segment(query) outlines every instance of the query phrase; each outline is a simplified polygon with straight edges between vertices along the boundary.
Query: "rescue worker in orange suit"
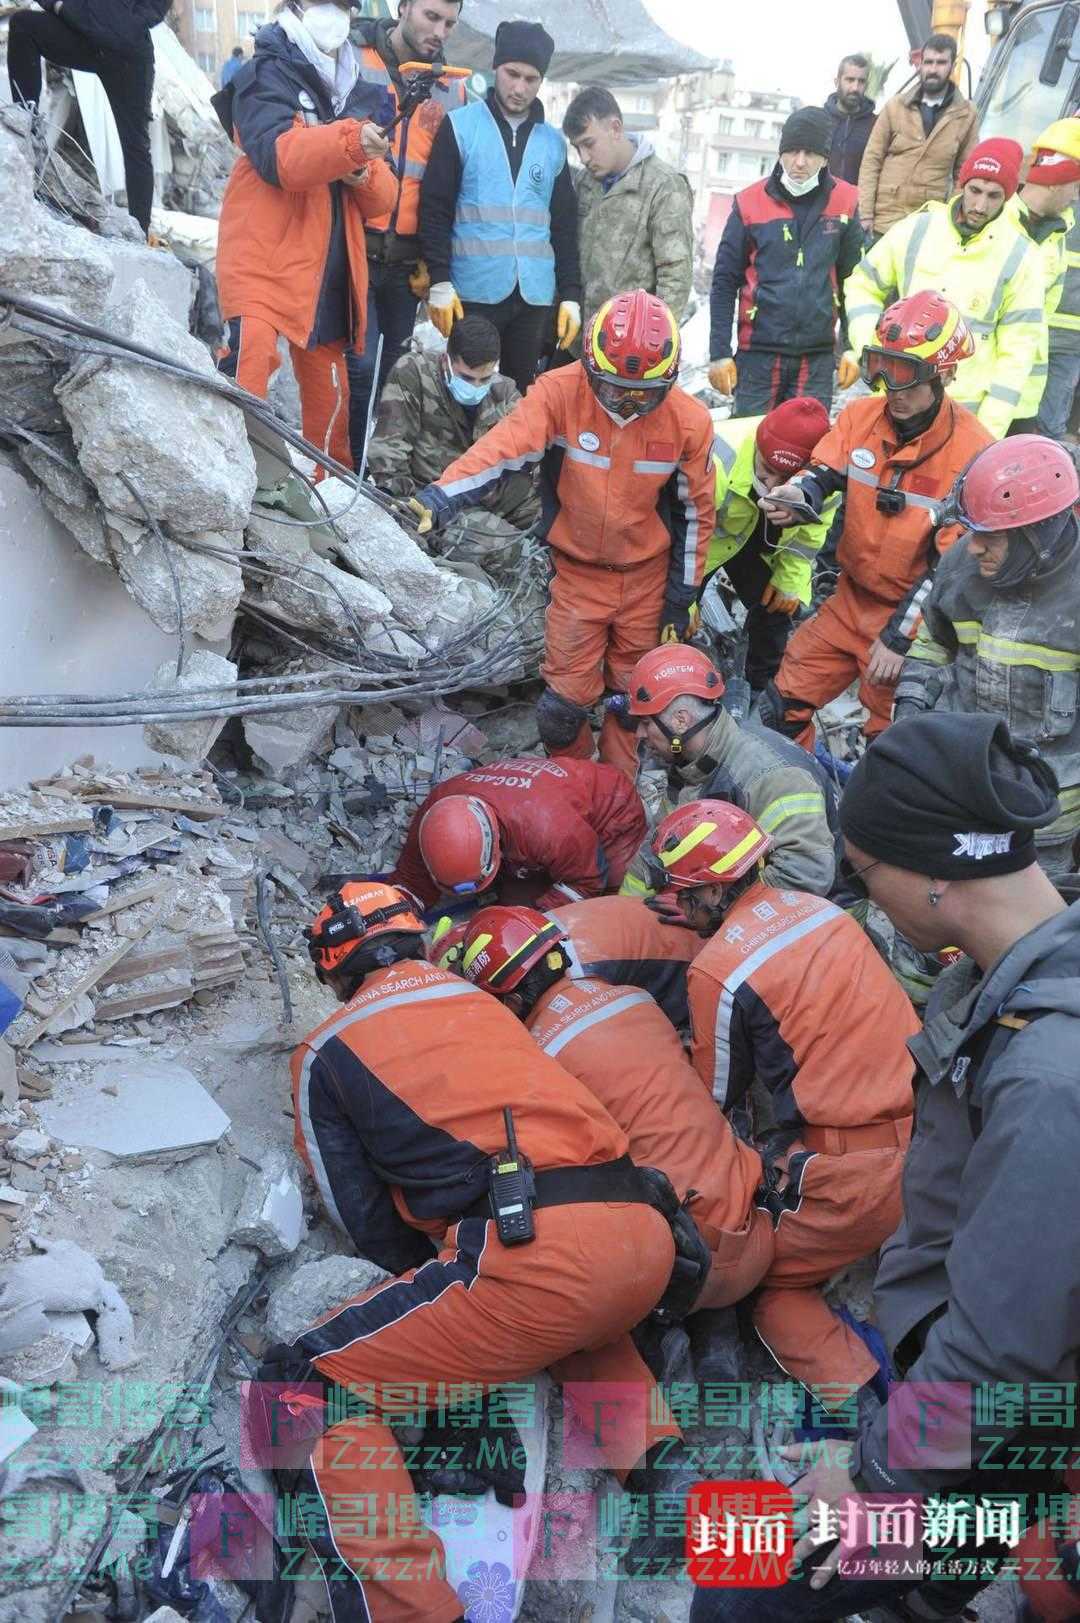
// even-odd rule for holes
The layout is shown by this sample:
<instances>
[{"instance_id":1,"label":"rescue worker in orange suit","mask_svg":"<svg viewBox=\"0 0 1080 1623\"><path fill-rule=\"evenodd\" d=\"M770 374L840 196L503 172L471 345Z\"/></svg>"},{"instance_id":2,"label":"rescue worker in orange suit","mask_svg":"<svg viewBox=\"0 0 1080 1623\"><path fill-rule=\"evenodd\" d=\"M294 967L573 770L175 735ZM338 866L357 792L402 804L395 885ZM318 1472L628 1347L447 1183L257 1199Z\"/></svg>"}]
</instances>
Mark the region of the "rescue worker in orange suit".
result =
<instances>
[{"instance_id":1,"label":"rescue worker in orange suit","mask_svg":"<svg viewBox=\"0 0 1080 1623\"><path fill-rule=\"evenodd\" d=\"M606 689L623 694L637 658L661 641L677 641L690 630L715 515L711 417L704 406L676 386L680 356L679 325L661 300L641 290L619 295L601 307L586 330L582 361L542 375L513 411L415 497L421 528L444 525L508 474L540 463L543 515L554 568L541 672L547 685L536 710L540 737L549 754L588 758L595 748L587 714ZM636 775L635 739L609 710L600 729L599 758Z\"/></svg>"},{"instance_id":2,"label":"rescue worker in orange suit","mask_svg":"<svg viewBox=\"0 0 1080 1623\"><path fill-rule=\"evenodd\" d=\"M469 923L460 966L464 977L496 996L520 1018L540 1049L585 1086L627 1133L632 1159L665 1170L682 1201L692 1194L690 1209L712 1253L711 1271L695 1310L728 1306L746 1296L765 1275L773 1260L774 1238L770 1217L753 1203L764 1174L759 1153L734 1134L687 1059L676 1032L647 991L571 977L567 936L559 923L530 907L484 907Z\"/></svg>"},{"instance_id":3,"label":"rescue worker in orange suit","mask_svg":"<svg viewBox=\"0 0 1080 1623\"><path fill-rule=\"evenodd\" d=\"M957 539L958 529L935 530L937 509L967 465L992 439L970 411L944 394L955 365L975 352L970 332L958 309L936 291L922 291L889 306L877 324L876 344L863 350L861 372L876 394L851 402L817 446L808 469L770 494L806 504L816 513L836 490L844 493L844 522L838 545L839 585L815 616L796 629L774 681L765 689L760 718L812 751L814 742L813 713L858 680L858 698L870 713L864 731L870 739L889 725L895 685L916 632L936 557ZM798 511L772 503L768 494L761 499L766 516L780 526L799 521Z\"/></svg>"},{"instance_id":4,"label":"rescue worker in orange suit","mask_svg":"<svg viewBox=\"0 0 1080 1623\"><path fill-rule=\"evenodd\" d=\"M457 76L460 69L436 82L430 98L414 107L390 135L391 156L396 172L396 197L388 211L367 223L368 297L365 345L349 353L350 437L355 467L361 463L372 395L377 403L388 374L406 348L414 327L418 301L430 291L430 278L420 253L419 226L420 187L437 131L448 112L465 104L465 90ZM409 80L401 72L404 63L441 63L446 43L460 16L463 0L401 0L396 21L384 17L354 19L352 40L359 49L361 78L368 84L387 90L397 114Z\"/></svg>"},{"instance_id":5,"label":"rescue worker in orange suit","mask_svg":"<svg viewBox=\"0 0 1080 1623\"><path fill-rule=\"evenodd\" d=\"M524 900L548 907L617 888L647 831L644 809L634 786L615 768L591 761L519 757L455 775L432 790L415 813L390 881L405 887L429 908L442 896L476 896L495 886L503 900Z\"/></svg>"},{"instance_id":6,"label":"rescue worker in orange suit","mask_svg":"<svg viewBox=\"0 0 1080 1623\"><path fill-rule=\"evenodd\" d=\"M668 1221L650 1202L648 1177L629 1159L627 1136L590 1092L540 1052L506 1009L467 982L422 960L422 923L400 891L376 882L352 882L319 913L308 935L317 974L345 1005L301 1042L292 1063L297 1148L311 1170L329 1214L363 1254L399 1274L337 1307L289 1343L271 1349L259 1372L261 1382L329 1382L362 1396L361 1413L330 1424L292 1484L296 1506L315 1505L326 1526L306 1525L305 1532L324 1567L333 1615L385 1623L449 1623L462 1617L463 1604L445 1580L441 1541L420 1522L413 1486L387 1418L435 1406L435 1391L466 1384L487 1389L554 1366L559 1379L628 1382L651 1401L635 1440L620 1432L622 1448L642 1446L643 1457L610 1460L636 1492L656 1493L657 1456L679 1433L628 1333L666 1291L676 1254ZM493 1159L507 1148L504 1106L510 1106L520 1155L532 1162L534 1239L507 1245L488 1190Z\"/></svg>"},{"instance_id":7,"label":"rescue worker in orange suit","mask_svg":"<svg viewBox=\"0 0 1080 1623\"><path fill-rule=\"evenodd\" d=\"M836 1271L873 1252L896 1228L901 1218L901 1172L913 1122L912 1062L904 1043L920 1026L908 1000L856 920L824 898L767 885L762 875L771 840L747 814L725 802L704 800L683 805L661 822L653 836L654 858L692 927L707 940L688 970L692 1063L721 1110L753 1114L752 1084L761 1084L770 1096L773 1122L763 1133L749 1127L767 1172L761 1199L776 1225L775 1260L754 1303L754 1327L781 1367L809 1388L863 1387L880 1373L877 1360L859 1335L829 1308L817 1287ZM824 1003L831 991L843 1002L832 1014Z\"/></svg>"},{"instance_id":8,"label":"rescue worker in orange suit","mask_svg":"<svg viewBox=\"0 0 1080 1623\"><path fill-rule=\"evenodd\" d=\"M641 900L627 896L594 897L549 909L548 914L565 932L561 948L567 959L567 974L573 979L596 979L614 986L640 987L649 993L675 1028L684 1030L688 1023L686 982L688 965L701 946L692 930L659 914Z\"/></svg>"},{"instance_id":9,"label":"rescue worker in orange suit","mask_svg":"<svg viewBox=\"0 0 1080 1623\"><path fill-rule=\"evenodd\" d=\"M231 104L224 117L240 150L226 188L220 215L216 274L227 343L218 367L252 394L265 398L278 363L278 338L286 338L299 388L304 436L339 462L351 467L346 343L363 349L367 301L366 221L378 219L393 205L397 185L385 159L389 146L377 127L392 111L387 94L362 79L359 58L349 42L349 7L320 0L290 0L256 36L254 54L227 86Z\"/></svg>"}]
</instances>

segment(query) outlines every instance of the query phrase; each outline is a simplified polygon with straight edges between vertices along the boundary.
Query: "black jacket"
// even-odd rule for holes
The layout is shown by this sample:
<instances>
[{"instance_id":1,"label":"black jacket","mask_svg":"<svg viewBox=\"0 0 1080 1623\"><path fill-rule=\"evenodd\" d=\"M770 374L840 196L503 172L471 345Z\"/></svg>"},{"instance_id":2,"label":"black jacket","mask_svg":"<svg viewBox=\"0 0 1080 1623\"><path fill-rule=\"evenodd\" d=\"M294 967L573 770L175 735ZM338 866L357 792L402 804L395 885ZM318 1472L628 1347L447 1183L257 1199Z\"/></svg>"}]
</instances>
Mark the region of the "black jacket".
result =
<instances>
[{"instance_id":1,"label":"black jacket","mask_svg":"<svg viewBox=\"0 0 1080 1623\"><path fill-rule=\"evenodd\" d=\"M172 0L64 0L60 19L102 49L128 55L141 54L152 49L148 30L163 21L171 8Z\"/></svg>"},{"instance_id":2,"label":"black jacket","mask_svg":"<svg viewBox=\"0 0 1080 1623\"><path fill-rule=\"evenodd\" d=\"M450 281L451 237L462 176L461 157L450 118L444 119L436 135L421 187L420 232L422 251L433 283ZM581 302L582 288L578 249L578 207L569 164L565 165L555 181L550 207L551 219L550 236L555 259L557 299ZM539 98L532 103L525 121L515 132L502 116L493 89L488 91L487 104L504 139L512 176L516 180L532 125L544 121L544 110Z\"/></svg>"},{"instance_id":3,"label":"black jacket","mask_svg":"<svg viewBox=\"0 0 1080 1623\"><path fill-rule=\"evenodd\" d=\"M859 109L853 114L846 113L839 106L837 93L833 92L826 100L825 106L833 121L833 137L828 160L828 171L836 177L857 186L862 157L877 116L873 102L865 96L861 96Z\"/></svg>"}]
</instances>

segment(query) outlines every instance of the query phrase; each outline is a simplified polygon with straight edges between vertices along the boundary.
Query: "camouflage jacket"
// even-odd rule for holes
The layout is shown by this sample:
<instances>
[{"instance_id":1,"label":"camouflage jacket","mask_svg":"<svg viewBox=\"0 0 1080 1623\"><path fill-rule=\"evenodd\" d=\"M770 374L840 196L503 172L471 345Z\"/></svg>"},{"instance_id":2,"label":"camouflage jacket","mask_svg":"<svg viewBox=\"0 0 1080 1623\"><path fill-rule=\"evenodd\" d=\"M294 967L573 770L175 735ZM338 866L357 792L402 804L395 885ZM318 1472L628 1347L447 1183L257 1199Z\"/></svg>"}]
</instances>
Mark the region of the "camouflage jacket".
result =
<instances>
[{"instance_id":1,"label":"camouflage jacket","mask_svg":"<svg viewBox=\"0 0 1080 1623\"><path fill-rule=\"evenodd\" d=\"M642 288L661 297L681 320L691 293L694 256L693 195L687 179L661 161L643 136L636 139L635 156L626 172L608 189L585 170L578 179L579 235L586 323L598 307L617 292Z\"/></svg>"},{"instance_id":2,"label":"camouflage jacket","mask_svg":"<svg viewBox=\"0 0 1080 1623\"><path fill-rule=\"evenodd\" d=\"M439 478L446 468L500 421L521 398L512 380L497 374L491 390L480 406L470 411L453 401L443 379L441 354L405 354L393 367L384 386L369 450L368 469L374 483L393 496L408 497ZM531 473L513 473L477 504L523 530L539 518L539 501Z\"/></svg>"}]
</instances>

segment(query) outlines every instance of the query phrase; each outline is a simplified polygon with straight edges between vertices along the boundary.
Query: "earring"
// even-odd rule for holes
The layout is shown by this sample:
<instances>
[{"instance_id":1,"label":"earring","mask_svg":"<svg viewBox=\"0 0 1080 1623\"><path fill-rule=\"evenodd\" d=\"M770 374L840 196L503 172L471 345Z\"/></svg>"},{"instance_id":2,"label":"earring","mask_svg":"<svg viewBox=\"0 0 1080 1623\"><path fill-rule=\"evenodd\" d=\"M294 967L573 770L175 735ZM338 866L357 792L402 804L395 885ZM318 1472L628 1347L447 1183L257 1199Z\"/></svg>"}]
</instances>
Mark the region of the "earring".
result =
<instances>
[{"instance_id":1,"label":"earring","mask_svg":"<svg viewBox=\"0 0 1080 1623\"><path fill-rule=\"evenodd\" d=\"M932 907L936 907L940 900L940 893L935 890L930 890L927 895L928 904Z\"/></svg>"}]
</instances>

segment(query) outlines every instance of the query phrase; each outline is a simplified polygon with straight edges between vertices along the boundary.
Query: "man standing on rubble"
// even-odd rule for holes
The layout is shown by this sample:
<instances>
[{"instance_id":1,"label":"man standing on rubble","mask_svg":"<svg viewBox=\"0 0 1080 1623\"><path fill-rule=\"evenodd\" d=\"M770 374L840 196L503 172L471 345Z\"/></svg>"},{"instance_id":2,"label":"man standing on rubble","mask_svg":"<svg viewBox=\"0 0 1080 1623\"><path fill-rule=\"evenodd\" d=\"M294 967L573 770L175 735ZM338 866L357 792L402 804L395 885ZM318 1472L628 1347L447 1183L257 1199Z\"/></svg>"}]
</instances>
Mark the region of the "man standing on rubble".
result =
<instances>
[{"instance_id":1,"label":"man standing on rubble","mask_svg":"<svg viewBox=\"0 0 1080 1623\"><path fill-rule=\"evenodd\" d=\"M795 511L779 502L802 502L818 513L829 495L844 492L844 522L838 545L839 585L815 616L798 627L761 705L761 719L812 751L814 744L814 712L858 680L858 698L870 713L864 731L872 738L891 720L893 688L918 627L920 604L929 591L936 554L957 538L955 527L939 530L938 510L965 466L992 438L985 426L944 391L959 360L973 353L973 341L959 310L936 291L912 294L885 311L862 354L863 375L876 393L850 402L817 448L806 470L764 500L765 512L780 526L795 522Z\"/></svg>"},{"instance_id":2,"label":"man standing on rubble","mask_svg":"<svg viewBox=\"0 0 1080 1623\"><path fill-rule=\"evenodd\" d=\"M441 896L462 899L496 889L505 900L526 900L546 907L617 888L646 831L644 810L633 783L620 771L597 762L521 757L482 766L444 781L432 790L415 813L391 878L430 908Z\"/></svg>"},{"instance_id":3,"label":"man standing on rubble","mask_svg":"<svg viewBox=\"0 0 1080 1623\"><path fill-rule=\"evenodd\" d=\"M97 74L112 110L123 159L128 210L148 233L155 185L149 133L154 72L154 50L149 30L166 18L172 0L43 0L42 9L18 9L8 22L7 69L13 102L30 108L36 122L42 89L42 58L54 65Z\"/></svg>"},{"instance_id":4,"label":"man standing on rubble","mask_svg":"<svg viewBox=\"0 0 1080 1623\"><path fill-rule=\"evenodd\" d=\"M903 1221L883 1250L875 1284L875 1315L899 1375L882 1410L860 1427L854 1443L819 1442L794 1491L807 1497L814 1525L854 1494L939 1501L939 1530L950 1506L962 1512L949 1532L910 1554L931 1564L929 1580L839 1574L841 1547L804 1538L796 1547L799 1578L772 1591L698 1590L691 1614L693 1623L822 1623L883 1605L909 1619L958 1618L998 1569L1031 1575L1027 1552L1046 1577L1035 1605L1059 1620L1077 1611L1075 1526L1064 1542L1016 1551L1017 1531L1047 1512L1054 1521L1069 1508L1061 1473L1076 1454L1072 1405L1080 1343L1080 1305L1074 1256L1054 1243L1080 1223L1080 1118L1075 1107L1077 1046L1080 1041L1080 911L1065 904L1036 862L1035 836L1058 816L1053 772L993 715L932 714L899 721L858 762L845 793L842 812L847 852L871 899L925 952L958 945L966 956L937 981L922 1030L908 1041L917 1066L918 1122L905 1167ZM999 1507L988 1537L972 1520L973 1503Z\"/></svg>"},{"instance_id":5,"label":"man standing on rubble","mask_svg":"<svg viewBox=\"0 0 1080 1623\"><path fill-rule=\"evenodd\" d=\"M437 133L447 113L465 104L465 92L460 80L436 81L430 99L415 107L391 135L390 157L396 173L397 193L390 209L366 224L368 271L367 323L363 349L348 352L351 448L355 467L361 467L371 396L377 399L390 372L402 354L413 330L418 302L428 292L429 280L420 252L419 217L421 184ZM399 0L396 23L387 18L356 18L350 38L360 54L362 80L389 92L395 115L407 88L401 65L442 63L447 41L460 16L462 0ZM380 336L383 341L378 377L375 373Z\"/></svg>"},{"instance_id":6,"label":"man standing on rubble","mask_svg":"<svg viewBox=\"0 0 1080 1623\"><path fill-rule=\"evenodd\" d=\"M833 122L833 133L828 160L829 172L837 178L858 186L861 161L877 117L873 100L866 95L870 65L868 58L859 52L841 58L834 87L824 105Z\"/></svg>"},{"instance_id":7,"label":"man standing on rubble","mask_svg":"<svg viewBox=\"0 0 1080 1623\"><path fill-rule=\"evenodd\" d=\"M420 229L423 253L431 276L428 315L445 338L465 313L485 315L501 333L504 369L523 395L533 381L554 305L558 348L568 350L581 329L581 291L577 231L577 206L563 136L545 122L539 92L554 52L554 42L540 23L512 19L497 25L494 53L494 82L485 99L454 111L436 135L421 188Z\"/></svg>"},{"instance_id":8,"label":"man standing on rubble","mask_svg":"<svg viewBox=\"0 0 1080 1623\"><path fill-rule=\"evenodd\" d=\"M659 298L640 290L619 295L598 311L586 332L582 361L545 374L510 415L416 498L421 528L444 525L511 474L540 464L544 521L554 567L541 673L547 686L536 708L541 743L554 756L590 757L595 746L587 712L607 689L623 694L635 661L660 641L677 641L690 631L715 514L711 418L706 407L676 386L682 345L677 321ZM637 763L632 735L609 709L599 738L600 758L634 777Z\"/></svg>"},{"instance_id":9,"label":"man standing on rubble","mask_svg":"<svg viewBox=\"0 0 1080 1623\"><path fill-rule=\"evenodd\" d=\"M630 1160L627 1137L589 1091L538 1050L510 1013L466 981L422 960L422 924L401 892L378 883L351 883L323 908L307 934L316 972L345 1006L305 1038L292 1059L296 1136L330 1215L363 1253L400 1275L340 1305L289 1343L272 1348L260 1371L260 1382L335 1385L362 1400L345 1418L327 1417L327 1429L288 1482L305 1533L324 1571L335 1615L429 1623L458 1623L465 1607L446 1581L442 1544L421 1520L417 1494L389 1420L446 1406L446 1394L526 1381L550 1366L561 1379L628 1383L646 1395L636 1446L600 1444L614 1469L638 1492L657 1492L656 1449L679 1432L627 1332L657 1304L671 1280L675 1251L670 1223L655 1206L651 1180ZM522 1196L523 1162L534 1189Z\"/></svg>"},{"instance_id":10,"label":"man standing on rubble","mask_svg":"<svg viewBox=\"0 0 1080 1623\"><path fill-rule=\"evenodd\" d=\"M864 244L855 186L831 176L826 165L833 138L833 122L824 108L804 107L789 115L781 134L779 159L771 175L740 192L734 200L716 256L711 293L710 383L720 394L733 395L735 417L758 416L790 398L812 395L828 410L832 399L838 314L842 319L844 282L861 256ZM845 389L857 380L857 365L846 355L840 363L838 385ZM732 334L737 312L737 354L732 359Z\"/></svg>"},{"instance_id":11,"label":"man standing on rubble","mask_svg":"<svg viewBox=\"0 0 1080 1623\"><path fill-rule=\"evenodd\" d=\"M387 379L368 452L368 471L374 483L389 494L406 499L441 476L445 469L501 421L521 399L515 384L499 373L500 341L497 330L483 317L470 315L454 325L444 355L425 352L403 355ZM528 528L539 519L540 507L532 473L522 470L485 495L480 506L520 529Z\"/></svg>"},{"instance_id":12,"label":"man standing on rubble","mask_svg":"<svg viewBox=\"0 0 1080 1623\"><path fill-rule=\"evenodd\" d=\"M893 1232L901 1213L900 1178L912 1124L912 1063L903 1042L920 1028L911 1004L867 935L850 915L823 898L769 885L764 868L771 840L747 814L724 802L701 800L685 804L659 824L652 838L653 859L691 925L707 942L689 968L692 1063L721 1111L761 1112L750 1092L756 1083L772 1103L768 1125L752 1132L764 1165L764 1188L757 1198L776 1223L776 1258L753 1305L754 1327L783 1369L807 1386L862 1388L878 1374L879 1365L860 1336L828 1307L818 1288L836 1271L871 1253ZM826 1005L833 990L843 988L843 1012L832 1017Z\"/></svg>"},{"instance_id":13,"label":"man standing on rubble","mask_svg":"<svg viewBox=\"0 0 1080 1623\"><path fill-rule=\"evenodd\" d=\"M826 895L834 885L837 853L835 789L816 760L783 739L755 727L740 727L721 705L724 681L708 657L696 648L656 648L635 665L630 681L629 714L636 723L641 744L668 768L671 800L724 799L746 811L771 838L765 876L770 884ZM622 885L624 896L652 896L655 870L646 844L637 854Z\"/></svg>"}]
</instances>

